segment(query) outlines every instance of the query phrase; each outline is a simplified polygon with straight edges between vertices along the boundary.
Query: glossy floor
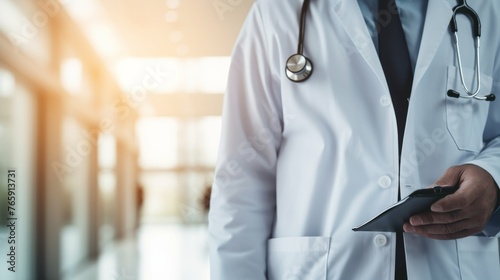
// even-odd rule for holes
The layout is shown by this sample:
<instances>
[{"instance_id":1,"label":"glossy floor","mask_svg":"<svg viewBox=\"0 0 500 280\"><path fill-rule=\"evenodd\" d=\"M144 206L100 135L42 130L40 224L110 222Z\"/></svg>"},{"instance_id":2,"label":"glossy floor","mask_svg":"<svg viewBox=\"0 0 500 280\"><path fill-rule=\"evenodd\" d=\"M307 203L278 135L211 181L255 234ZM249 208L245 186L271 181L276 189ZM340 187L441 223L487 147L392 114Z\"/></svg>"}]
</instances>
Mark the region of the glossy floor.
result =
<instances>
[{"instance_id":1,"label":"glossy floor","mask_svg":"<svg viewBox=\"0 0 500 280\"><path fill-rule=\"evenodd\" d=\"M67 280L154 280L158 279L179 280L209 280L208 241L206 225L153 224L141 226L138 230L136 236L124 240L110 246L102 253L98 260L70 276L63 278Z\"/></svg>"}]
</instances>

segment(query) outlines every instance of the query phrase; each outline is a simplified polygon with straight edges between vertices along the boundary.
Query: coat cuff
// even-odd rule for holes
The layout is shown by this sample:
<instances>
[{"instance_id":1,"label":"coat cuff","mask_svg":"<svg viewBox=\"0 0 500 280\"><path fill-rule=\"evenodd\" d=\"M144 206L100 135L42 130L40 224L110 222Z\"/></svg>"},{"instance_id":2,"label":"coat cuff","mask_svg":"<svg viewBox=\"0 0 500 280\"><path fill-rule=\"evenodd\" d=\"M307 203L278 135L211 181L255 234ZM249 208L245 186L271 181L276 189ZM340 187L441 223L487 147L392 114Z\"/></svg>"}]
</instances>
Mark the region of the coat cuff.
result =
<instances>
[{"instance_id":1,"label":"coat cuff","mask_svg":"<svg viewBox=\"0 0 500 280\"><path fill-rule=\"evenodd\" d=\"M500 190L499 186L500 180L500 174L494 172L498 171L493 168L486 163L480 160L474 160L467 163L472 164L479 166L488 172L493 178L495 182L497 189L497 203L494 211L489 221L483 230L479 235L489 237L495 237L500 231Z\"/></svg>"},{"instance_id":2,"label":"coat cuff","mask_svg":"<svg viewBox=\"0 0 500 280\"><path fill-rule=\"evenodd\" d=\"M485 228L483 229L482 233L487 237L493 237L497 235L500 231L500 198L497 198L498 201L496 210L493 214Z\"/></svg>"}]
</instances>

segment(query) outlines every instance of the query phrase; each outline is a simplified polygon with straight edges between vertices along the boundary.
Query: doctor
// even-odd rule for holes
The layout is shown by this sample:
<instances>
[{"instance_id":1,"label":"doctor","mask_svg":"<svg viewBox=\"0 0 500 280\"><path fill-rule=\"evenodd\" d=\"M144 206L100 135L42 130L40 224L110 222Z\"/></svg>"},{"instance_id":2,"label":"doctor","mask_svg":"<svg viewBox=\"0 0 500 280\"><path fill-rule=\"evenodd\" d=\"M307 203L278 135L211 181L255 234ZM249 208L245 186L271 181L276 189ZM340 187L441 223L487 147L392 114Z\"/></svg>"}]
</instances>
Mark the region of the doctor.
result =
<instances>
[{"instance_id":1,"label":"doctor","mask_svg":"<svg viewBox=\"0 0 500 280\"><path fill-rule=\"evenodd\" d=\"M408 48L412 78L404 120L381 59L379 31L386 26L375 16L379 13L377 0L310 0L304 35L303 54L311 60L312 73L302 82L292 82L286 71L287 59L297 51L299 20L303 0L258 0L251 10L234 50L224 107L221 145L212 192L209 220L212 280L230 279L395 279L396 263L406 263L406 273L396 279L454 279L500 280L499 236L500 226L499 196L500 168L500 100L488 101L469 98L463 84L478 97L500 92L500 38L498 34L500 1L468 0L482 21L479 83L474 71L476 64L472 23L466 15L456 15L462 66L458 66L454 35L450 30L453 8L462 1L452 0L417 1L398 0L397 5ZM350 230L414 191L435 184L460 186L458 191L434 204L431 211L414 216L404 227L404 255L396 254L397 234L384 232L354 232ZM451 88L463 97L458 98L447 96Z\"/></svg>"}]
</instances>

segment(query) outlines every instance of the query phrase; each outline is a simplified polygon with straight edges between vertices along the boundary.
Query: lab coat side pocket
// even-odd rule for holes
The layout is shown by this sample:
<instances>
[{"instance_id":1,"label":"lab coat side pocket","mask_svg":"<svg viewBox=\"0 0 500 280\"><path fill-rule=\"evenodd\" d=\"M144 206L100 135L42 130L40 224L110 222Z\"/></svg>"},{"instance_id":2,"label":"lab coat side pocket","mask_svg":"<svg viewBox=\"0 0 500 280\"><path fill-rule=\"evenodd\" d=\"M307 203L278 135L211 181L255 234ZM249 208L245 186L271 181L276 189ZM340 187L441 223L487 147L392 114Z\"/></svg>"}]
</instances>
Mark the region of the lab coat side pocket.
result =
<instances>
[{"instance_id":1,"label":"lab coat side pocket","mask_svg":"<svg viewBox=\"0 0 500 280\"><path fill-rule=\"evenodd\" d=\"M446 104L446 116L447 128L459 150L470 151L470 152L479 153L483 147L483 132L485 127L489 109L490 101L479 100L472 98L457 98L445 96ZM452 66L448 66L447 90L453 89L463 95L467 95L462 84L458 68ZM491 93L492 83L492 78L481 73L481 89L478 95L483 96ZM471 83L476 75L472 69L464 68L463 73L466 84L469 90L476 89L476 85Z\"/></svg>"},{"instance_id":2,"label":"lab coat side pocket","mask_svg":"<svg viewBox=\"0 0 500 280\"><path fill-rule=\"evenodd\" d=\"M500 273L499 243L498 238L492 238L471 236L463 239L457 240L458 251L460 272L461 274L461 279L468 280L499 279Z\"/></svg>"},{"instance_id":3,"label":"lab coat side pocket","mask_svg":"<svg viewBox=\"0 0 500 280\"><path fill-rule=\"evenodd\" d=\"M317 280L326 279L327 273L327 260L330 243L330 237L287 237L283 238L275 238L268 240L268 249L267 274L269 280L294 280L317 279Z\"/></svg>"}]
</instances>

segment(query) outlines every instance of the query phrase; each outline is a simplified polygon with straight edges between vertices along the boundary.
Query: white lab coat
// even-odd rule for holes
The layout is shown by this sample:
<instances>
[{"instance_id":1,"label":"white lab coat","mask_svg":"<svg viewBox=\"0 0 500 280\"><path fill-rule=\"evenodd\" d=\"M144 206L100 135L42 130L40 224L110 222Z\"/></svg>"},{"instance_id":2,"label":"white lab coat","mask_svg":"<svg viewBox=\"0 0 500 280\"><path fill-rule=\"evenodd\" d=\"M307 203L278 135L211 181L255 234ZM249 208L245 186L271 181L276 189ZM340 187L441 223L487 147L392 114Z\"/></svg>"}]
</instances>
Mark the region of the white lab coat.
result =
<instances>
[{"instance_id":1,"label":"white lab coat","mask_svg":"<svg viewBox=\"0 0 500 280\"><path fill-rule=\"evenodd\" d=\"M291 83L284 72L286 59L297 51L298 18L302 0L259 0L253 7L239 37L234 53L224 107L222 140L213 188L209 219L212 280L253 279L393 279L395 259L395 234L378 232L355 232L351 229L397 201L399 183L403 197L415 190L431 185L448 167L469 162L482 166L500 183L500 100L492 102L450 98L445 95L450 88L463 92L458 76L449 25L455 0L430 0L416 69L403 146L401 170L398 165L398 141L396 119L389 92L377 54L356 0L311 1L307 22L304 51L314 65L312 76L304 83ZM497 213L482 234L457 240L441 241L405 234L405 244L409 279L476 279L481 280L500 279L499 241L500 218ZM475 8L482 20L481 67L481 96L493 92L500 96L500 39L499 32L500 1L470 0L469 4ZM473 77L474 53L470 22L462 15L459 19L460 44L466 79L470 83Z\"/></svg>"}]
</instances>

